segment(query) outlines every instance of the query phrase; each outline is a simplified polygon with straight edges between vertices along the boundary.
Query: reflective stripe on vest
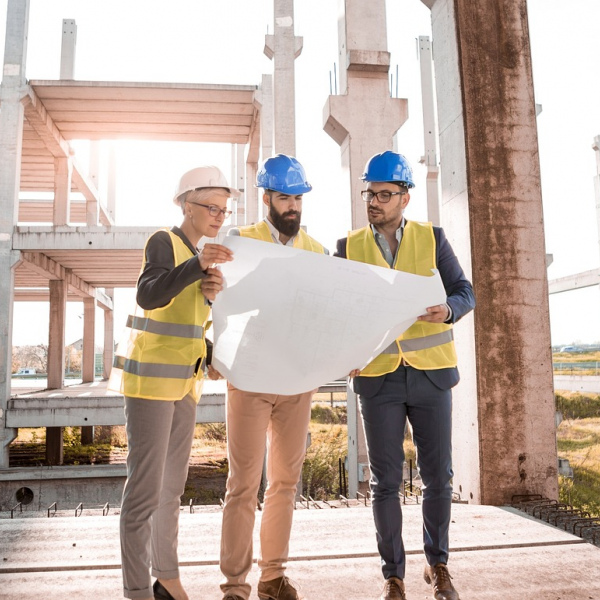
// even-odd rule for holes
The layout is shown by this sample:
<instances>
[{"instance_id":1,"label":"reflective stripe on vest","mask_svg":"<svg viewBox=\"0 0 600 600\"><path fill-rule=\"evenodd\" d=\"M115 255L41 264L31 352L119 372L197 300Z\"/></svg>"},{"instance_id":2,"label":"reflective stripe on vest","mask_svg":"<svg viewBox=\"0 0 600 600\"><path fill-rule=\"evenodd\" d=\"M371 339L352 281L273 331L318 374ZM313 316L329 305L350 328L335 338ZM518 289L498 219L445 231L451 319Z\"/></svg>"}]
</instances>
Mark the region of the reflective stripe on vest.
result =
<instances>
[{"instance_id":1,"label":"reflective stripe on vest","mask_svg":"<svg viewBox=\"0 0 600 600\"><path fill-rule=\"evenodd\" d=\"M188 395L199 401L204 377L203 369L206 353L204 333L210 310L200 289L200 280L187 286L164 307L148 310L136 309L139 314L130 316L127 323L129 336L118 346L108 388L121 392L126 396L156 400L179 400ZM178 266L195 256L178 235L168 231L173 247L174 266Z\"/></svg>"},{"instance_id":2,"label":"reflective stripe on vest","mask_svg":"<svg viewBox=\"0 0 600 600\"><path fill-rule=\"evenodd\" d=\"M196 370L196 365L180 365L153 363L144 363L120 356L115 356L113 366L131 374L143 377L172 378L175 379L188 379L193 376ZM200 367L203 368L206 360L203 357Z\"/></svg>"},{"instance_id":3,"label":"reflective stripe on vest","mask_svg":"<svg viewBox=\"0 0 600 600\"><path fill-rule=\"evenodd\" d=\"M264 241L274 243L271 232L267 224L264 220L256 224L248 226L239 227L240 236ZM294 240L293 247L318 253L324 254L324 247L318 242L308 235L304 230L300 229Z\"/></svg>"},{"instance_id":4,"label":"reflective stripe on vest","mask_svg":"<svg viewBox=\"0 0 600 600\"><path fill-rule=\"evenodd\" d=\"M446 368L456 366L456 357L453 340L452 325L430 323L423 321L416 321L409 329L383 351L361 371L361 376L378 376L396 370L403 359L411 366L424 370ZM436 253L435 240L432 224L407 221L405 226L401 245L398 251L394 269L425 276L431 275L431 269L436 268ZM390 269L377 245L371 227L366 227L349 233L347 243L347 258Z\"/></svg>"},{"instance_id":5,"label":"reflective stripe on vest","mask_svg":"<svg viewBox=\"0 0 600 600\"><path fill-rule=\"evenodd\" d=\"M157 321L144 317L129 315L127 322L127 327L160 335L187 338L198 338L202 339L204 335L204 327L195 325L191 325L172 323L168 323Z\"/></svg>"}]
</instances>

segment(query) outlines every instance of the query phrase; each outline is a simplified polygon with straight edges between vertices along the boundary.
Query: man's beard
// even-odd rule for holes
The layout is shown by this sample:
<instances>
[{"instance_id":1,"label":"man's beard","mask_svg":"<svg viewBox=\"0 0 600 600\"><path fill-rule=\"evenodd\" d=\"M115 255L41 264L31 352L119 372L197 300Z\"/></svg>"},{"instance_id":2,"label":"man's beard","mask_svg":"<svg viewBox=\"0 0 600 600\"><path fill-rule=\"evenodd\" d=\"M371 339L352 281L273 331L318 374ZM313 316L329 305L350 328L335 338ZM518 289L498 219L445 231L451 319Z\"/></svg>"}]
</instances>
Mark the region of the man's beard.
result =
<instances>
[{"instance_id":1,"label":"man's beard","mask_svg":"<svg viewBox=\"0 0 600 600\"><path fill-rule=\"evenodd\" d=\"M297 235L300 228L301 214L300 212L294 210L290 210L282 214L278 213L272 204L269 206L269 217L272 223L279 232L288 237L293 237ZM292 214L295 218L289 218Z\"/></svg>"},{"instance_id":2,"label":"man's beard","mask_svg":"<svg viewBox=\"0 0 600 600\"><path fill-rule=\"evenodd\" d=\"M401 222L402 218L402 212L399 216L397 215L386 215L383 211L375 210L373 211L370 207L367 212L368 219L369 223L378 226L384 226L390 224L390 223Z\"/></svg>"}]
</instances>

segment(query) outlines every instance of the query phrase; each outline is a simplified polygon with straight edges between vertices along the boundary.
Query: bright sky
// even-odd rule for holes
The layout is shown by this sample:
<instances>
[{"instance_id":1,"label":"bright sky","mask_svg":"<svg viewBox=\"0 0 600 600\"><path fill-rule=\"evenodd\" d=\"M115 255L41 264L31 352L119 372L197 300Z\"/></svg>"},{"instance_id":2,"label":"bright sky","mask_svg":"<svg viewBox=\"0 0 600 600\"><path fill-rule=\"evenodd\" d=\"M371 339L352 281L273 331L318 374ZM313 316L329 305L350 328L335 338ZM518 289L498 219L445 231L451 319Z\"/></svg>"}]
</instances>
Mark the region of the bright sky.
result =
<instances>
[{"instance_id":1,"label":"bright sky","mask_svg":"<svg viewBox=\"0 0 600 600\"><path fill-rule=\"evenodd\" d=\"M83 80L259 84L263 73L272 73L273 63L263 55L264 34L273 32L273 0L172 0L168 3L145 0L31 0L27 70L27 79L59 79L62 18L75 18L78 30L75 78ZM600 4L597 0L528 0L536 102L544 106L538 122L547 251L555 256L548 277L554 278L595 268L600 264L593 178L596 174L595 156L591 148L594 136L600 135L600 79L596 76L598 59L596 41ZM323 107L330 92L330 74L337 57L337 1L299 0L295 2L295 34L304 37L303 52L296 61L296 106L297 156L305 167L314 190L305 197L303 219L310 233L331 249L350 227L350 202L339 190L344 190L338 145L323 131ZM229 175L231 147L216 145L118 142L117 224L169 226L180 223L180 215L170 199L180 173L199 164L217 164ZM387 5L389 47L393 74L399 66L398 97L408 98L409 118L398 134L398 147L413 164L417 186L411 196L408 218L426 220L425 169L417 163L423 152L420 73L415 40L421 35L431 35L430 12L419 0L389 1ZM550 297L553 344L600 341L600 290L596 287ZM16 303L13 344L47 343L47 304ZM72 304L67 322L67 344L81 337L82 304ZM131 294L118 294L115 312L116 331L130 309ZM78 145L79 164L87 165L86 146ZM0 42L3 49L5 16L1 16ZM6 15L7 0L0 0L0 15ZM35 331L28 326L35 314Z\"/></svg>"}]
</instances>

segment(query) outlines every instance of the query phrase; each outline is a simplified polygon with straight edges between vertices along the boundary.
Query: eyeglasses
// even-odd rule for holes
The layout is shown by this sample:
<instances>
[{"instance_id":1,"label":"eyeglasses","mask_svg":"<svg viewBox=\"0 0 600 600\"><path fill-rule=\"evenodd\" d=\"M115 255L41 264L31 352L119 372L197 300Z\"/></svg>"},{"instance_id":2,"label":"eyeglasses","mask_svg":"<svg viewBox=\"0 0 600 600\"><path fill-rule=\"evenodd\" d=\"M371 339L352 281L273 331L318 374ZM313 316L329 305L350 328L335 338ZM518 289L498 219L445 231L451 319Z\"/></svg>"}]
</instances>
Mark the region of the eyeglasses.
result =
<instances>
[{"instance_id":1,"label":"eyeglasses","mask_svg":"<svg viewBox=\"0 0 600 600\"><path fill-rule=\"evenodd\" d=\"M379 202L384 204L390 202L392 197L397 195L401 196L406 194L408 192L404 191L395 192L385 191L375 192L371 190L365 190L360 192L363 200L370 204L375 197Z\"/></svg>"},{"instance_id":2,"label":"eyeglasses","mask_svg":"<svg viewBox=\"0 0 600 600\"><path fill-rule=\"evenodd\" d=\"M186 200L186 202L203 207L207 208L210 216L216 217L220 214L223 214L224 218L228 218L232 213L232 211L227 209L222 209L215 205L208 205Z\"/></svg>"}]
</instances>

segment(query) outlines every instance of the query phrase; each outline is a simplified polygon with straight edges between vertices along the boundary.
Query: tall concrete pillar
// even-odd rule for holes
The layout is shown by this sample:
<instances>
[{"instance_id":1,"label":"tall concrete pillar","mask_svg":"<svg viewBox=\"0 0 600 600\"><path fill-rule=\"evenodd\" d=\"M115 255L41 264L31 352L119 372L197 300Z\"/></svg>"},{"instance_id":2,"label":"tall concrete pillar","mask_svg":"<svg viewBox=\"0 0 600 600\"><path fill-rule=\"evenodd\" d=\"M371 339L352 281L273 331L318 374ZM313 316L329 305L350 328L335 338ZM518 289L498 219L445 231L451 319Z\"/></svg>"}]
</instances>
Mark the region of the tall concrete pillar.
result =
<instances>
[{"instance_id":1,"label":"tall concrete pillar","mask_svg":"<svg viewBox=\"0 0 600 600\"><path fill-rule=\"evenodd\" d=\"M427 218L436 226L441 226L441 205L439 187L439 166L438 133L435 115L435 100L433 74L433 61L431 43L429 36L419 36L419 58L421 74L421 82L423 117L424 149L425 153L421 161L427 168L426 186L427 190Z\"/></svg>"},{"instance_id":2,"label":"tall concrete pillar","mask_svg":"<svg viewBox=\"0 0 600 600\"><path fill-rule=\"evenodd\" d=\"M595 136L592 148L595 152L596 164L596 169L597 171L594 177L595 203L596 210L597 226L598 237L599 247L600 252L600 136Z\"/></svg>"},{"instance_id":3,"label":"tall concrete pillar","mask_svg":"<svg viewBox=\"0 0 600 600\"><path fill-rule=\"evenodd\" d=\"M95 315L96 303L94 298L84 298L83 303L84 307L82 353L82 382L86 383L94 381L95 373ZM94 440L94 426L82 426L81 431L81 443L85 445L93 444Z\"/></svg>"},{"instance_id":4,"label":"tall concrete pillar","mask_svg":"<svg viewBox=\"0 0 600 600\"><path fill-rule=\"evenodd\" d=\"M462 497L476 502L498 505L510 502L513 495L535 493L551 498L557 498L557 463L549 315L538 147L526 0L422 0L432 11L442 175L442 210L445 230L467 273L471 272L478 306L455 330L462 380L454 396L454 486Z\"/></svg>"},{"instance_id":5,"label":"tall concrete pillar","mask_svg":"<svg viewBox=\"0 0 600 600\"><path fill-rule=\"evenodd\" d=\"M19 259L19 253L12 250L12 236L17 220L21 165L23 121L24 117L23 107L20 101L26 92L25 70L29 12L29 0L8 0L2 84L0 88L0 101L2 109L0 113L0 313L0 469L8 468L9 462L8 445L16 438L17 429L6 428L6 412L11 392L13 302L14 304L14 268Z\"/></svg>"},{"instance_id":6,"label":"tall concrete pillar","mask_svg":"<svg viewBox=\"0 0 600 600\"><path fill-rule=\"evenodd\" d=\"M296 156L295 130L295 75L294 60L300 55L303 45L303 38L294 35L294 0L274 0L274 35L265 35L265 45L264 52L266 56L274 61L274 75L273 79L274 99L274 153L281 153Z\"/></svg>"},{"instance_id":7,"label":"tall concrete pillar","mask_svg":"<svg viewBox=\"0 0 600 600\"><path fill-rule=\"evenodd\" d=\"M48 362L48 389L54 389L63 388L65 363L65 325L67 294L67 280L49 280L49 298L50 308L49 331ZM46 432L46 457L49 464L60 465L63 461L63 432L61 427L47 427Z\"/></svg>"},{"instance_id":8,"label":"tall concrete pillar","mask_svg":"<svg viewBox=\"0 0 600 600\"><path fill-rule=\"evenodd\" d=\"M352 203L352 228L367 225L365 206L359 194L360 184L359 178L369 157L375 154L392 148L392 138L407 118L407 100L389 97L388 76L390 57L387 47L385 0L366 2L359 0L340 0L340 15L338 23L340 79L340 95L331 95L324 108L324 129L341 147L342 166L348 173Z\"/></svg>"},{"instance_id":9,"label":"tall concrete pillar","mask_svg":"<svg viewBox=\"0 0 600 600\"><path fill-rule=\"evenodd\" d=\"M107 380L109 378L114 358L114 311L109 309L104 309L104 337L103 360L103 378ZM105 294L114 302L114 288L105 288Z\"/></svg>"},{"instance_id":10,"label":"tall concrete pillar","mask_svg":"<svg viewBox=\"0 0 600 600\"><path fill-rule=\"evenodd\" d=\"M330 95L324 109L324 130L340 145L342 166L347 172L353 229L367 225L366 208L360 196L361 182L359 178L369 157L377 153L391 149L393 136L407 118L407 100L390 98L388 83L390 56L387 48L385 0L375 0L367 3L360 0L340 0L340 14L338 24L339 63L341 95ZM368 463L366 445L362 428L358 424L359 419L349 417L357 414L356 397L348 388L349 493L354 494L357 489L365 493L367 485L366 467Z\"/></svg>"},{"instance_id":11,"label":"tall concrete pillar","mask_svg":"<svg viewBox=\"0 0 600 600\"><path fill-rule=\"evenodd\" d=\"M75 71L75 63L77 31L77 26L75 20L71 19L63 19L62 26L61 60L60 65L60 79L73 80Z\"/></svg>"},{"instance_id":12,"label":"tall concrete pillar","mask_svg":"<svg viewBox=\"0 0 600 600\"><path fill-rule=\"evenodd\" d=\"M55 166L54 171L54 189L53 222L54 225L67 225L70 220L70 197L72 173L72 163L70 157L55 157L54 162Z\"/></svg>"},{"instance_id":13,"label":"tall concrete pillar","mask_svg":"<svg viewBox=\"0 0 600 600\"><path fill-rule=\"evenodd\" d=\"M259 218L259 205L258 190L255 185L257 170L257 163L246 162L245 179L246 182L244 192L246 203L246 224L250 225L258 222Z\"/></svg>"}]
</instances>

